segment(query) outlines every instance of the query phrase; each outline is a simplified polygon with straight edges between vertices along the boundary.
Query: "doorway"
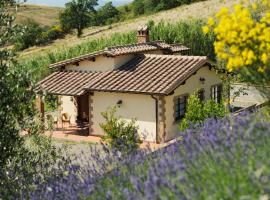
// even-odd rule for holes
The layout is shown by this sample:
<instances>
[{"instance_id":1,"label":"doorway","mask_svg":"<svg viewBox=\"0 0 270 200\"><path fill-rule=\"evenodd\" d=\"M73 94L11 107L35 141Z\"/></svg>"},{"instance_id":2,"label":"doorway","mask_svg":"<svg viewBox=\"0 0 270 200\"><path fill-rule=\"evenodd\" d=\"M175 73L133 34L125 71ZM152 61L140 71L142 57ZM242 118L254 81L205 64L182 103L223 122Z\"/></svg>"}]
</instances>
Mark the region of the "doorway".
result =
<instances>
[{"instance_id":1,"label":"doorway","mask_svg":"<svg viewBox=\"0 0 270 200\"><path fill-rule=\"evenodd\" d=\"M78 120L82 122L89 122L89 94L85 94L83 95L78 97Z\"/></svg>"}]
</instances>

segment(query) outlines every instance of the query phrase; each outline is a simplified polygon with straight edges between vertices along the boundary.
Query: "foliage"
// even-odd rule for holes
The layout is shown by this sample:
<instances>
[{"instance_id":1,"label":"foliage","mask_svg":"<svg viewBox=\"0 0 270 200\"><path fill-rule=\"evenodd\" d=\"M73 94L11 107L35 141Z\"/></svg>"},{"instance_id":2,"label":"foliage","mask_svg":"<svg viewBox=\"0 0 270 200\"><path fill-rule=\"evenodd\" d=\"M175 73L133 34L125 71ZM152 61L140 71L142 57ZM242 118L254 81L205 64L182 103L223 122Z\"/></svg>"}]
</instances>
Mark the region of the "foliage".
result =
<instances>
[{"instance_id":1,"label":"foliage","mask_svg":"<svg viewBox=\"0 0 270 200\"><path fill-rule=\"evenodd\" d=\"M117 149L121 152L128 153L133 151L137 149L142 141L139 139L138 134L138 128L136 125L136 120L132 119L130 122L120 118L119 116L116 116L116 107L111 107L113 108L109 108L106 112L104 112L100 114L104 117L105 121L104 123L100 124L100 126L103 130L105 133L105 137L104 135L103 140L109 144L113 149Z\"/></svg>"},{"instance_id":2,"label":"foliage","mask_svg":"<svg viewBox=\"0 0 270 200\"><path fill-rule=\"evenodd\" d=\"M0 171L0 185L1 183L0 192L0 196L6 199L23 197L28 198L31 192L37 188L37 182L42 182L53 174L52 167L58 159L64 159L60 156L60 152L62 154L61 150L57 150L52 144L51 138L41 135L41 130L44 130L44 125L42 122L38 122L34 121L36 122L27 123L26 128L30 134L21 139L22 143L16 155L12 158L9 161Z\"/></svg>"},{"instance_id":3,"label":"foliage","mask_svg":"<svg viewBox=\"0 0 270 200\"><path fill-rule=\"evenodd\" d=\"M163 0L134 0L132 3L132 8L133 14L136 16L144 14L148 14L153 13L164 10L167 10L175 7L180 6L184 4L189 4L200 1L201 0L169 0L171 1Z\"/></svg>"},{"instance_id":4,"label":"foliage","mask_svg":"<svg viewBox=\"0 0 270 200\"><path fill-rule=\"evenodd\" d=\"M47 35L48 41L52 41L63 37L65 33L64 32L60 26L58 25L54 25L56 26L52 26L49 30L48 29L46 33Z\"/></svg>"},{"instance_id":5,"label":"foliage","mask_svg":"<svg viewBox=\"0 0 270 200\"><path fill-rule=\"evenodd\" d=\"M59 100L57 95L47 94L45 96L45 107L46 105L45 110L48 111L53 111L57 109L59 105Z\"/></svg>"},{"instance_id":6,"label":"foliage","mask_svg":"<svg viewBox=\"0 0 270 200\"><path fill-rule=\"evenodd\" d=\"M202 28L206 23L202 20L189 20L185 21L181 21L174 23L167 23L163 21L153 26L150 30L150 38L153 40L161 40L165 41L169 43L180 43L187 46L191 49L189 53L192 55L200 55L207 56L213 60L215 60L215 55L213 43L214 43L215 39L214 35L212 34L205 35L202 30Z\"/></svg>"},{"instance_id":7,"label":"foliage","mask_svg":"<svg viewBox=\"0 0 270 200\"><path fill-rule=\"evenodd\" d=\"M72 0L71 2L67 3L65 9L60 15L60 23L62 28L66 31L70 31L73 29L77 29L77 35L79 38L82 34L83 29L89 25L92 18L92 15L95 11L94 6L98 5L96 0Z\"/></svg>"},{"instance_id":8,"label":"foliage","mask_svg":"<svg viewBox=\"0 0 270 200\"><path fill-rule=\"evenodd\" d=\"M119 11L113 6L112 2L108 2L97 11L96 16L96 24L99 25L110 24L115 21L118 21L119 15Z\"/></svg>"},{"instance_id":9,"label":"foliage","mask_svg":"<svg viewBox=\"0 0 270 200\"><path fill-rule=\"evenodd\" d=\"M31 70L29 70L23 65L19 65L16 61L16 55L14 51L6 47L15 39L16 35L21 33L17 26L13 26L13 22L15 18L14 13L9 10L14 10L17 1L7 0L2 0L0 4L0 77L1 75L0 84L0 146L0 195L1 199L19 199L23 197L28 198L30 190L36 186L35 181L40 180L39 183L43 181L45 176L49 176L50 172L51 166L54 165L58 155L56 150L52 145L50 139L40 136L40 134L44 129L44 125L36 122L34 115L36 114L33 103L34 95L31 90L32 85L31 74ZM32 142L30 146L25 145L28 137L23 137L20 135L24 130L31 134Z\"/></svg>"},{"instance_id":10,"label":"foliage","mask_svg":"<svg viewBox=\"0 0 270 200\"><path fill-rule=\"evenodd\" d=\"M123 157L115 152L111 152L105 147L104 152L108 153L102 153L96 148L92 148L89 153L87 152L76 158L81 158L77 166L73 164L68 167L64 167L60 162L60 169L68 169L64 176L54 177L49 181L39 185L38 190L32 193L32 198L37 199L75 199L87 197L87 199L208 199L263 199L269 197L270 175L269 161L270 151L269 153L270 137L269 139L270 126L269 121L265 121L261 115L252 115L246 114L235 117L226 117L222 119L211 119L206 121L200 130L189 130L185 133L181 133L182 139L166 147L151 153L150 151L138 151L134 154Z\"/></svg>"},{"instance_id":11,"label":"foliage","mask_svg":"<svg viewBox=\"0 0 270 200\"><path fill-rule=\"evenodd\" d=\"M216 15L215 19L211 18L208 21L208 25L203 28L205 33L208 33L211 29L216 36L215 47L215 51L219 59L225 61L227 69L236 73L240 73L245 80L252 83L263 84L269 84L270 79L269 75L270 65L270 59L269 55L270 47L270 5L268 0L259 0L250 6L246 7L240 4L236 4L233 11L231 12L226 8L221 9Z\"/></svg>"},{"instance_id":12,"label":"foliage","mask_svg":"<svg viewBox=\"0 0 270 200\"><path fill-rule=\"evenodd\" d=\"M19 136L19 131L23 125L23 119L25 115L30 114L31 109L28 102L30 101L31 97L26 89L29 85L27 72L22 74L24 68L15 67L14 52L9 49L5 48L14 39L16 32L16 28L12 24L13 19L14 21L14 16L7 11L9 7L15 6L15 1L8 0L0 1L0 28L1 26L0 35L0 78L1 76L0 83L0 128L1 126L0 133L0 169L16 154L22 142Z\"/></svg>"},{"instance_id":13,"label":"foliage","mask_svg":"<svg viewBox=\"0 0 270 200\"><path fill-rule=\"evenodd\" d=\"M15 47L17 50L21 50L26 49L37 44L39 44L42 42L41 37L42 39L42 34L44 30L36 22L32 20L29 20L24 23L23 32L16 37L15 43Z\"/></svg>"},{"instance_id":14,"label":"foliage","mask_svg":"<svg viewBox=\"0 0 270 200\"><path fill-rule=\"evenodd\" d=\"M56 39L62 38L65 34L61 28L60 26L53 26L48 29L43 27L42 27L34 21L33 20L29 20L25 22L24 23L22 27L22 32L16 36L18 37L15 38L14 45L16 50L23 50L36 45L43 45L48 43Z\"/></svg>"},{"instance_id":15,"label":"foliage","mask_svg":"<svg viewBox=\"0 0 270 200\"><path fill-rule=\"evenodd\" d=\"M201 101L198 97L198 96L197 92L188 98L187 106L187 110L185 116L182 120L179 126L180 130L183 131L187 129L195 126L202 125L205 120L211 118L220 118L224 117L226 113L226 109L223 103L220 104L215 102L214 100Z\"/></svg>"}]
</instances>

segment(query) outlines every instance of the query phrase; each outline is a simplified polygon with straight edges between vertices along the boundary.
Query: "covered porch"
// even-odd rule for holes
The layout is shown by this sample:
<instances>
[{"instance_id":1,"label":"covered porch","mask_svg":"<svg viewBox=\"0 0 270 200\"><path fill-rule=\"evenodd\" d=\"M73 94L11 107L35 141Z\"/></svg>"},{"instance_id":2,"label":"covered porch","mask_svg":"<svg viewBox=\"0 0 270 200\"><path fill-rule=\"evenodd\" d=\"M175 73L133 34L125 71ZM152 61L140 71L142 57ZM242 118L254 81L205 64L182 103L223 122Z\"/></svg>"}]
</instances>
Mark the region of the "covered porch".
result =
<instances>
[{"instance_id":1,"label":"covered porch","mask_svg":"<svg viewBox=\"0 0 270 200\"><path fill-rule=\"evenodd\" d=\"M86 136L90 136L91 127L91 109L92 111L91 102L91 93L85 91L84 89L89 82L96 76L96 73L79 72L69 71L58 71L53 73L38 83L35 89L36 95L37 93L36 105L42 119L46 122L50 122L54 132L56 133L59 132L69 134ZM56 96L57 96L58 106L55 110L51 111L45 110L45 106L46 102L44 97L47 93Z\"/></svg>"}]
</instances>

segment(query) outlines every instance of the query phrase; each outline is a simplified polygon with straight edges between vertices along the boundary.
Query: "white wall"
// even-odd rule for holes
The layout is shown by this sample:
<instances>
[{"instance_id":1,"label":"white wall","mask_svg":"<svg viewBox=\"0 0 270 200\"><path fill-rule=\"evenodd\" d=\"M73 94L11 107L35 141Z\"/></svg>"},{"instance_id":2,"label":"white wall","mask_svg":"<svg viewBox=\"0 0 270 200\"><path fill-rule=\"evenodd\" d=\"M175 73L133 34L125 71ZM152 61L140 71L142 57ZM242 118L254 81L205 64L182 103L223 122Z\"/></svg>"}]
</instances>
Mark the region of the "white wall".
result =
<instances>
[{"instance_id":1,"label":"white wall","mask_svg":"<svg viewBox=\"0 0 270 200\"><path fill-rule=\"evenodd\" d=\"M115 106L119 99L123 101L122 106L118 110L117 114L123 118L123 119L130 120L133 118L137 118L137 124L139 127L139 133L140 137L147 141L156 142L156 118L155 101L149 95L133 94L121 93L95 92L92 97L93 101L93 119L92 117L93 124L92 128L94 129L92 134L97 135L105 135L101 128L99 124L105 121L104 120L100 113L105 111L111 106Z\"/></svg>"},{"instance_id":2,"label":"white wall","mask_svg":"<svg viewBox=\"0 0 270 200\"><path fill-rule=\"evenodd\" d=\"M79 62L79 66L74 65L70 65L66 66L66 70L80 70L89 72L91 71L101 72L113 69L114 67L114 58L110 57L101 56L97 56L95 61L90 61L86 60Z\"/></svg>"},{"instance_id":3,"label":"white wall","mask_svg":"<svg viewBox=\"0 0 270 200\"><path fill-rule=\"evenodd\" d=\"M196 74L191 76L186 82L184 85L180 86L175 90L173 95L167 96L165 98L165 102L166 114L165 112L166 120L166 140L170 140L174 138L176 133L178 132L178 126L180 122L175 123L174 120L174 103L173 101L175 96L178 96L184 94L189 94L189 95L193 94L196 90L200 89L204 89L205 91L205 98L206 100L211 98L210 96L211 92L210 91L211 86L217 84L221 83L221 80L215 71L210 71L208 67L209 66L206 66L198 70ZM199 82L200 77L206 78L205 79L205 83L203 84Z\"/></svg>"},{"instance_id":4,"label":"white wall","mask_svg":"<svg viewBox=\"0 0 270 200\"><path fill-rule=\"evenodd\" d=\"M61 113L68 113L68 114L71 118L71 124L76 124L77 114L77 110L75 98L70 96L61 96L60 99L62 103L61 105L60 105L62 109L61 108Z\"/></svg>"},{"instance_id":5,"label":"white wall","mask_svg":"<svg viewBox=\"0 0 270 200\"><path fill-rule=\"evenodd\" d=\"M132 54L128 54L130 55L123 55L114 57L98 56L97 56L95 61L90 61L86 60L79 62L79 66L73 65L68 65L64 68L67 70L88 71L86 72L102 72L111 70L117 68L121 66L133 58L135 56Z\"/></svg>"}]
</instances>

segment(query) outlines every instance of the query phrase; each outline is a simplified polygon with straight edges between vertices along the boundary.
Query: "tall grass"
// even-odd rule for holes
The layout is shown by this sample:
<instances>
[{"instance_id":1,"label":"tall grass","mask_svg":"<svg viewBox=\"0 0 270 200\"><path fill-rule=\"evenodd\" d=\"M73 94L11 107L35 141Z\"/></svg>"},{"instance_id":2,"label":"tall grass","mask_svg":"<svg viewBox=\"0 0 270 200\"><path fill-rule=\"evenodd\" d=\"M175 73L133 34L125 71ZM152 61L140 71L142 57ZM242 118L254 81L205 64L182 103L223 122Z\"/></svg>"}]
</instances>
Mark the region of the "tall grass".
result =
<instances>
[{"instance_id":1,"label":"tall grass","mask_svg":"<svg viewBox=\"0 0 270 200\"><path fill-rule=\"evenodd\" d=\"M129 31L131 32L113 34L110 38L92 39L85 42L79 45L69 48L57 51L51 51L45 55L39 56L35 56L30 59L22 59L20 63L28 68L32 72L33 76L33 81L35 82L39 80L49 73L47 66L52 63L58 62L63 60L68 59L85 54L101 50L109 46L120 45L125 44L136 43L136 31ZM214 60L214 52L213 47L214 37L210 35L211 36L206 36L202 33L201 28L204 24L204 22L200 20L193 20L191 21L180 21L174 24L170 23L161 22L155 25L151 25L151 34L150 36L152 40L162 40L169 43L174 43L176 42L181 43L191 48L190 54L195 55L204 55L208 56Z\"/></svg>"}]
</instances>

